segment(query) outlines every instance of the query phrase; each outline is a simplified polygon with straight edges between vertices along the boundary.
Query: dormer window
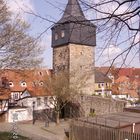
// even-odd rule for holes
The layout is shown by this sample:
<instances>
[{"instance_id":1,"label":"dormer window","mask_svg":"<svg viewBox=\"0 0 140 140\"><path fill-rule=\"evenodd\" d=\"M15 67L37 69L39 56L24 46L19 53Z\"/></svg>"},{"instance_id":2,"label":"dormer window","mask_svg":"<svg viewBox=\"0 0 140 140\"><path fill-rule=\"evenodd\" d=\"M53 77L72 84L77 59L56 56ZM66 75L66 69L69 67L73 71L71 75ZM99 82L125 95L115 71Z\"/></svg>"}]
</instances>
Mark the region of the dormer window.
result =
<instances>
[{"instance_id":1,"label":"dormer window","mask_svg":"<svg viewBox=\"0 0 140 140\"><path fill-rule=\"evenodd\" d=\"M37 86L37 82L33 81L32 85L33 83L33 87L36 87Z\"/></svg>"},{"instance_id":2,"label":"dormer window","mask_svg":"<svg viewBox=\"0 0 140 140\"><path fill-rule=\"evenodd\" d=\"M43 74L40 70L39 75L42 76L43 76Z\"/></svg>"},{"instance_id":3,"label":"dormer window","mask_svg":"<svg viewBox=\"0 0 140 140\"><path fill-rule=\"evenodd\" d=\"M58 40L58 35L59 34L55 33L55 40Z\"/></svg>"},{"instance_id":4,"label":"dormer window","mask_svg":"<svg viewBox=\"0 0 140 140\"><path fill-rule=\"evenodd\" d=\"M62 38L65 37L65 31L63 30L61 30L61 36Z\"/></svg>"},{"instance_id":5,"label":"dormer window","mask_svg":"<svg viewBox=\"0 0 140 140\"><path fill-rule=\"evenodd\" d=\"M40 86L43 86L44 84L43 80L42 82L41 80L39 83Z\"/></svg>"},{"instance_id":6,"label":"dormer window","mask_svg":"<svg viewBox=\"0 0 140 140\"><path fill-rule=\"evenodd\" d=\"M22 87L27 87L27 85L25 81L22 81L21 84Z\"/></svg>"},{"instance_id":7,"label":"dormer window","mask_svg":"<svg viewBox=\"0 0 140 140\"><path fill-rule=\"evenodd\" d=\"M10 81L9 84L10 87L13 87L14 85L12 81Z\"/></svg>"}]
</instances>

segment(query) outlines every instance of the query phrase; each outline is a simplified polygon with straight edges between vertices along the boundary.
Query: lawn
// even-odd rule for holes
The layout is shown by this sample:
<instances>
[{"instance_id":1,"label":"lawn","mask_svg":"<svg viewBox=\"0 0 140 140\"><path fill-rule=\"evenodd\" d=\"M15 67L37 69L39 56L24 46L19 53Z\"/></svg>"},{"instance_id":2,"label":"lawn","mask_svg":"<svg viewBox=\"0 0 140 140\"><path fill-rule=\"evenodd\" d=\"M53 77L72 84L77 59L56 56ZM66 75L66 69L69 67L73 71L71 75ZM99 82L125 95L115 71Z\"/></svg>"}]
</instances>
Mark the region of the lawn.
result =
<instances>
[{"instance_id":1,"label":"lawn","mask_svg":"<svg viewBox=\"0 0 140 140\"><path fill-rule=\"evenodd\" d=\"M29 138L18 135L18 138L16 139L12 138L13 136L11 133L7 132L0 132L0 140L31 140Z\"/></svg>"}]
</instances>

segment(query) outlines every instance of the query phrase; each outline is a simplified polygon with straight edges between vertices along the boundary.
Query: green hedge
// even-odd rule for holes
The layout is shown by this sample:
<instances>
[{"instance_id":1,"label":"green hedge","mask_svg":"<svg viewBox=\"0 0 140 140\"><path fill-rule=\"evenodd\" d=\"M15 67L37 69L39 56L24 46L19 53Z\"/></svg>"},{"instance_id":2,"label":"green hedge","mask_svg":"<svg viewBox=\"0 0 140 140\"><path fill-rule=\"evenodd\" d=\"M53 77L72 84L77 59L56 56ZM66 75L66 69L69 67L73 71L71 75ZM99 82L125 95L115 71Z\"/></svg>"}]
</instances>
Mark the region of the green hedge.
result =
<instances>
[{"instance_id":1,"label":"green hedge","mask_svg":"<svg viewBox=\"0 0 140 140\"><path fill-rule=\"evenodd\" d=\"M0 140L31 140L29 138L18 135L18 138L16 139L13 138L13 134L9 132L0 132Z\"/></svg>"}]
</instances>

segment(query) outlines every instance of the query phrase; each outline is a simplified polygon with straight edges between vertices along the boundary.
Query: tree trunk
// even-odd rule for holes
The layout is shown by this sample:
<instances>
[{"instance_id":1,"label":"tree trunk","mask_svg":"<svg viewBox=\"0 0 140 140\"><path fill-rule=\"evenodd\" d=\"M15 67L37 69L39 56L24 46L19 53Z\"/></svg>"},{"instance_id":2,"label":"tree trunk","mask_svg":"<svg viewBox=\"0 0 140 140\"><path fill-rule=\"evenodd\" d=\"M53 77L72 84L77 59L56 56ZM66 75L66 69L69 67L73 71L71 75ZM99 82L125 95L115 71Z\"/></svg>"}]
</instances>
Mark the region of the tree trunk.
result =
<instances>
[{"instance_id":1,"label":"tree trunk","mask_svg":"<svg viewBox=\"0 0 140 140\"><path fill-rule=\"evenodd\" d=\"M56 112L56 124L59 124L60 122L60 117L59 119L60 115L59 112L60 111Z\"/></svg>"}]
</instances>

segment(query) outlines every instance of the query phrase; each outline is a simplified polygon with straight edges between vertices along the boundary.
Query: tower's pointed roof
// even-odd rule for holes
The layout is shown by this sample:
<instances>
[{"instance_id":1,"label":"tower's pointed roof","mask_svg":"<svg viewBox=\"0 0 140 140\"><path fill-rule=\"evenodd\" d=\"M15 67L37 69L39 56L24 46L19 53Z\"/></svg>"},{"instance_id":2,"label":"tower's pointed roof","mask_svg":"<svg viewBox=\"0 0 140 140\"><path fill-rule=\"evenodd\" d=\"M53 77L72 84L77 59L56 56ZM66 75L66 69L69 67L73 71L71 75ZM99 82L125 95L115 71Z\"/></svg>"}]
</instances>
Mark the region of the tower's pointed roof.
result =
<instances>
[{"instance_id":1,"label":"tower's pointed roof","mask_svg":"<svg viewBox=\"0 0 140 140\"><path fill-rule=\"evenodd\" d=\"M62 23L67 21L71 21L75 20L73 21L78 20L86 20L86 19L81 8L79 3L78 0L68 0L67 6L66 7L64 11L64 13L62 17L59 21L59 23Z\"/></svg>"},{"instance_id":2,"label":"tower's pointed roof","mask_svg":"<svg viewBox=\"0 0 140 140\"><path fill-rule=\"evenodd\" d=\"M86 19L83 12L81 8L78 0L68 0L68 2L64 11L62 18L55 24L54 25L51 29L52 29L52 47L56 47L71 43L83 45L94 46L96 46L96 27L93 23ZM62 36L62 31L64 32L63 37ZM55 35L57 35L57 39L56 40Z\"/></svg>"},{"instance_id":3,"label":"tower's pointed roof","mask_svg":"<svg viewBox=\"0 0 140 140\"><path fill-rule=\"evenodd\" d=\"M64 12L63 18L64 17L65 18L69 16L75 16L73 17L82 16L84 17L83 11L82 10L79 4L78 0L68 0L68 3Z\"/></svg>"}]
</instances>

